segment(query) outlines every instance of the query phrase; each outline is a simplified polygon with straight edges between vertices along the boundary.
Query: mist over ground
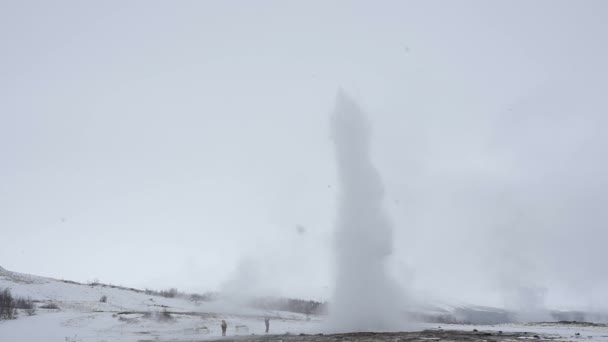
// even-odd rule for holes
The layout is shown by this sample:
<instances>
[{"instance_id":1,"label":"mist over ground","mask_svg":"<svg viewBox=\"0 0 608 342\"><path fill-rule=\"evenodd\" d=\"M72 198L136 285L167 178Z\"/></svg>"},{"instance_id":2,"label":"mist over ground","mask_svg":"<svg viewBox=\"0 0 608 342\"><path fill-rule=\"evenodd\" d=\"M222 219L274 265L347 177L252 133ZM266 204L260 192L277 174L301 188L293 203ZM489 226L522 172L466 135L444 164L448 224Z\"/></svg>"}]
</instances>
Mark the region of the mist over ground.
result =
<instances>
[{"instance_id":1,"label":"mist over ground","mask_svg":"<svg viewBox=\"0 0 608 342\"><path fill-rule=\"evenodd\" d=\"M366 114L373 129L368 155L384 184L382 208L392 226L391 251L386 258L387 272L409 304L447 302L498 306L515 310L528 320L542 318L550 308L608 311L608 274L606 270L608 231L607 104L608 4L603 1L508 1L256 2L189 2L178 6L163 2L7 2L0 3L0 90L0 227L5 245L0 251L0 266L10 270L86 282L93 279L143 288L177 288L191 292L223 291L237 295L276 295L326 301L336 292L334 261L334 227L339 211L339 178L329 124L337 88L343 87ZM358 194L356 200L372 201L373 194Z\"/></svg>"}]
</instances>

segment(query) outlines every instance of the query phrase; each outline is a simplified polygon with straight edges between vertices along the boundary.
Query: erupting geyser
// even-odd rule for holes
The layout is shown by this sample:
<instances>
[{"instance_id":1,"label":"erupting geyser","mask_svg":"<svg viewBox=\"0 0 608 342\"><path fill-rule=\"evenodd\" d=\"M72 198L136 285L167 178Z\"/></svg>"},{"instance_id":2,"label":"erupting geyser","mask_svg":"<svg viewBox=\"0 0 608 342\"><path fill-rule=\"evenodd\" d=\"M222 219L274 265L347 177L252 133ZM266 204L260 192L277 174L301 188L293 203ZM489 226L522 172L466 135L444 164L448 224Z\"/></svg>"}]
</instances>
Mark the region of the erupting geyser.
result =
<instances>
[{"instance_id":1,"label":"erupting geyser","mask_svg":"<svg viewBox=\"0 0 608 342\"><path fill-rule=\"evenodd\" d=\"M330 311L330 322L333 329L340 331L373 331L398 329L397 291L386 270L386 262L392 250L392 227L383 209L383 188L380 177L370 160L370 141L371 125L358 105L340 90L337 96L335 110L331 119L332 138L335 144L339 186L338 210L335 228L334 244L336 265L335 294Z\"/></svg>"}]
</instances>

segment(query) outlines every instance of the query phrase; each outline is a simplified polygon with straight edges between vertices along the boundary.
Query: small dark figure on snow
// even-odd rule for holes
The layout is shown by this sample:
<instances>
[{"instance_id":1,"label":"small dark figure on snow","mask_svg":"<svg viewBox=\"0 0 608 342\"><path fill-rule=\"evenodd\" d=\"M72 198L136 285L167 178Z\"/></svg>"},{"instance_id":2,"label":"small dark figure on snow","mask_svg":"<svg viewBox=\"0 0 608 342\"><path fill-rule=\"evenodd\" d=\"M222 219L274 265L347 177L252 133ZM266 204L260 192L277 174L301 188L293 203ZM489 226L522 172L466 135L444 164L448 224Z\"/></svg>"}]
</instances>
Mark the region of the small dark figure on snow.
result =
<instances>
[{"instance_id":1,"label":"small dark figure on snow","mask_svg":"<svg viewBox=\"0 0 608 342\"><path fill-rule=\"evenodd\" d=\"M225 320L222 320L221 326L222 332L222 336L226 336L226 334L227 324Z\"/></svg>"},{"instance_id":2,"label":"small dark figure on snow","mask_svg":"<svg viewBox=\"0 0 608 342\"><path fill-rule=\"evenodd\" d=\"M265 317L264 322L265 320L265 325L266 329L265 332L268 333L269 331L269 323L270 319L269 317Z\"/></svg>"}]
</instances>

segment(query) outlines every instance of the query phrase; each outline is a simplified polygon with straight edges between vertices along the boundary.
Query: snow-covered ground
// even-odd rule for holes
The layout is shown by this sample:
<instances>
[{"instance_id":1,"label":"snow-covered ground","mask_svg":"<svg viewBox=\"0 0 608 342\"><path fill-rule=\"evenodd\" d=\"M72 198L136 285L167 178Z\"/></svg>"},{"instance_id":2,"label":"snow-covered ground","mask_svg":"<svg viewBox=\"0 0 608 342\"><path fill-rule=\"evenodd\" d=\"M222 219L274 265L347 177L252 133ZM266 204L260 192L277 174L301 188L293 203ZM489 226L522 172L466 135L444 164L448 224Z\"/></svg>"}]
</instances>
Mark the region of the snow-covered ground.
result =
<instances>
[{"instance_id":1,"label":"snow-covered ground","mask_svg":"<svg viewBox=\"0 0 608 342\"><path fill-rule=\"evenodd\" d=\"M590 339L593 341L608 341L608 327L604 326L587 326L583 324L538 323L518 324L476 325L442 324L441 325L424 323L420 328L435 329L454 330L458 330L471 331L476 328L478 331L505 332L526 332L557 340L574 341L584 339Z\"/></svg>"},{"instance_id":2,"label":"snow-covered ground","mask_svg":"<svg viewBox=\"0 0 608 342\"><path fill-rule=\"evenodd\" d=\"M12 272L0 269L0 289L9 288L13 296L28 297L37 302L38 309L35 315L29 316L24 312L20 312L17 320L0 321L0 341L117 341L138 341L144 339L170 340L174 338L201 339L217 338L221 336L220 320L226 320L228 324L228 335L263 334L265 329L263 317L267 316L271 317L271 333L301 333L316 331L321 322L318 317L288 312L253 309L225 301L195 302L185 298L165 298L121 288L114 288L106 286L80 284ZM40 308L51 302L59 306L58 310ZM107 303L99 302L104 294L107 298ZM170 313L168 317L163 314L165 310Z\"/></svg>"},{"instance_id":3,"label":"snow-covered ground","mask_svg":"<svg viewBox=\"0 0 608 342\"><path fill-rule=\"evenodd\" d=\"M217 338L221 336L220 321L225 318L228 323L228 336L258 334L264 334L264 320L233 315L226 315L204 318L188 315L173 314L173 320L164 322L151 318L143 318L143 314L118 315L105 312L84 312L70 311L66 312L43 313L0 323L0 341L125 341L158 340L168 341L176 339L184 340ZM272 333L300 333L314 330L315 322L308 322L304 320L276 319L271 322ZM237 330L236 326L244 326L248 327Z\"/></svg>"},{"instance_id":4,"label":"snow-covered ground","mask_svg":"<svg viewBox=\"0 0 608 342\"><path fill-rule=\"evenodd\" d=\"M0 321L0 342L9 341L29 342L40 341L130 341L183 341L216 339L221 337L220 321L226 320L228 324L228 336L264 334L264 316L271 316L270 332L274 334L314 334L327 331L321 316L309 316L289 312L260 310L224 301L194 302L186 298L165 298L123 288L89 285L10 272L0 268L0 289L9 288L14 296L28 297L36 301L38 308L35 315L30 316L21 311L17 320ZM516 332L526 331L548 337L564 340L591 339L595 341L608 341L608 328L604 326L591 326L567 324L538 324L464 325L422 323L408 326L405 330L440 329ZM51 302L60 306L58 310L40 308ZM107 296L107 303L100 302L100 297ZM166 309L170 314L162 314Z\"/></svg>"}]
</instances>

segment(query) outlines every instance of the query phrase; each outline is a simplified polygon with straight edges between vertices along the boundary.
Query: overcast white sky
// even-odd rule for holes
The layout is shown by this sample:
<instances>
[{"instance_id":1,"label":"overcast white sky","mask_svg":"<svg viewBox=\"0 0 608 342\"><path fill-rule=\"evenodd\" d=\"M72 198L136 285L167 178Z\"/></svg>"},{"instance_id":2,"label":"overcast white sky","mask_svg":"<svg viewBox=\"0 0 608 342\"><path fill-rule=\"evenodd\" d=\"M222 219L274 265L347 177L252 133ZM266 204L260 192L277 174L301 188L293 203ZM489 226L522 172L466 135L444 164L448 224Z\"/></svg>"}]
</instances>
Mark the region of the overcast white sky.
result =
<instances>
[{"instance_id":1,"label":"overcast white sky","mask_svg":"<svg viewBox=\"0 0 608 342\"><path fill-rule=\"evenodd\" d=\"M395 228L393 271L400 284L418 295L502 306L505 292L520 286L546 289L549 306L608 307L608 267L608 207L607 119L608 1L87 1L0 1L0 265L10 270L81 281L95 280L133 286L198 291L229 289L327 300L332 288L332 236L336 198L336 169L329 133L329 118L337 88L342 87L359 101L374 125L373 158L386 186L386 204Z\"/></svg>"}]
</instances>

